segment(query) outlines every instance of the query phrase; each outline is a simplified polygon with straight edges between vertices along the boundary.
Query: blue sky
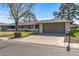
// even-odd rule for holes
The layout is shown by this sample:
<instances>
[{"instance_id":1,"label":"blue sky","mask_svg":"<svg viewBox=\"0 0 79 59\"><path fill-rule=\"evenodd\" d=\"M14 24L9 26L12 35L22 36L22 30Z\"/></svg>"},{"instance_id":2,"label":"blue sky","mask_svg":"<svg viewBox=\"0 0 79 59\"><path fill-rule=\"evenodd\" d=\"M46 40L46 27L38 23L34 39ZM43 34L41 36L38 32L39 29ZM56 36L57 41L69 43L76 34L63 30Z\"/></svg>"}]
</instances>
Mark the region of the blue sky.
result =
<instances>
[{"instance_id":1,"label":"blue sky","mask_svg":"<svg viewBox=\"0 0 79 59\"><path fill-rule=\"evenodd\" d=\"M59 8L61 4L59 3L37 3L34 8L33 12L36 16L38 20L42 20L49 19L53 18L53 15L52 15L54 11L58 11L58 7ZM12 19L8 19L9 17L9 13L8 13L6 5L0 5L0 22L8 23L12 23L14 21Z\"/></svg>"},{"instance_id":2,"label":"blue sky","mask_svg":"<svg viewBox=\"0 0 79 59\"><path fill-rule=\"evenodd\" d=\"M53 13L54 11L58 11L58 7L59 8L61 4L57 3L38 3L40 4L36 4L35 7L34 12L38 20L49 19L53 18Z\"/></svg>"}]
</instances>

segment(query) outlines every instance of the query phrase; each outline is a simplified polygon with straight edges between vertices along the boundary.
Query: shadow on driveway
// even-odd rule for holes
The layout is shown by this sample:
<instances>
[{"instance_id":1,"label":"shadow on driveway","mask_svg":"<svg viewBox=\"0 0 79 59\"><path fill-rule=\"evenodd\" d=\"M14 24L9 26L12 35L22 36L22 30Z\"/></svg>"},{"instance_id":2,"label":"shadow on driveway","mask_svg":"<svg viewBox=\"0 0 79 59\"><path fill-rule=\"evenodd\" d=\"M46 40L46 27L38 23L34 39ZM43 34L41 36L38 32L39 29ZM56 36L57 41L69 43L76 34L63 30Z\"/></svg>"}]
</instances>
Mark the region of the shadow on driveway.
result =
<instances>
[{"instance_id":1,"label":"shadow on driveway","mask_svg":"<svg viewBox=\"0 0 79 59\"><path fill-rule=\"evenodd\" d=\"M59 36L62 37L60 36L65 36L65 34L59 34L47 33L40 33L35 35L42 36Z\"/></svg>"}]
</instances>

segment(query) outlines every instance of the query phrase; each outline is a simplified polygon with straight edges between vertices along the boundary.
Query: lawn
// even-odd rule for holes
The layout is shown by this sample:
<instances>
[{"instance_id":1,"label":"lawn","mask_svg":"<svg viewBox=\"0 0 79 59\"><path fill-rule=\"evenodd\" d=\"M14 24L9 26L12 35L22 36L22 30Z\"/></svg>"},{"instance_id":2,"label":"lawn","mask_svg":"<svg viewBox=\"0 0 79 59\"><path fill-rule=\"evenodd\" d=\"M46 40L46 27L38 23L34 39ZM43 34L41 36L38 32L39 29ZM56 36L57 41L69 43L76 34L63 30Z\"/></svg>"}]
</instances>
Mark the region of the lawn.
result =
<instances>
[{"instance_id":1,"label":"lawn","mask_svg":"<svg viewBox=\"0 0 79 59\"><path fill-rule=\"evenodd\" d=\"M71 36L70 34L71 42L75 43L79 43L79 28L75 28L77 29L73 30ZM68 42L69 36L68 38L68 34L65 38L65 42Z\"/></svg>"},{"instance_id":2,"label":"lawn","mask_svg":"<svg viewBox=\"0 0 79 59\"><path fill-rule=\"evenodd\" d=\"M0 32L0 36L5 37L7 37L14 36L14 32ZM36 34L37 33L31 32L21 32L21 37L25 37Z\"/></svg>"},{"instance_id":3,"label":"lawn","mask_svg":"<svg viewBox=\"0 0 79 59\"><path fill-rule=\"evenodd\" d=\"M77 29L73 31L73 33L74 37L79 38L79 28L77 28Z\"/></svg>"},{"instance_id":4,"label":"lawn","mask_svg":"<svg viewBox=\"0 0 79 59\"><path fill-rule=\"evenodd\" d=\"M73 35L74 36L70 35L73 37L75 37L79 39L79 28L76 28L76 29L72 31Z\"/></svg>"}]
</instances>

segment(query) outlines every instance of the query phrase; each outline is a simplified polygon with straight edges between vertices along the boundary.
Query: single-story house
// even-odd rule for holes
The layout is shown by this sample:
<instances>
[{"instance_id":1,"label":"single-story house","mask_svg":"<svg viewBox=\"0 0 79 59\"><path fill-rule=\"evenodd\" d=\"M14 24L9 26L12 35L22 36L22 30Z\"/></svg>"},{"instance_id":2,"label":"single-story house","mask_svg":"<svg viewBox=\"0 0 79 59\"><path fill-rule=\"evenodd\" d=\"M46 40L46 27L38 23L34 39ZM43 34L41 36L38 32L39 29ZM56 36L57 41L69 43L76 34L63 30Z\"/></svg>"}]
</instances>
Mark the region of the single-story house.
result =
<instances>
[{"instance_id":1,"label":"single-story house","mask_svg":"<svg viewBox=\"0 0 79 59\"><path fill-rule=\"evenodd\" d=\"M42 33L47 33L60 34L64 34L68 33L68 32L70 28L70 24L74 22L71 20L56 20L50 19L52 20L45 20L37 21L23 22L19 22L18 26L19 25L18 27L20 32L21 31L30 31ZM13 23L11 24L4 25L6 24L2 25L0 25L0 30L3 31L4 28L5 31L15 31L15 24ZM1 30L1 29L2 29L2 30Z\"/></svg>"}]
</instances>

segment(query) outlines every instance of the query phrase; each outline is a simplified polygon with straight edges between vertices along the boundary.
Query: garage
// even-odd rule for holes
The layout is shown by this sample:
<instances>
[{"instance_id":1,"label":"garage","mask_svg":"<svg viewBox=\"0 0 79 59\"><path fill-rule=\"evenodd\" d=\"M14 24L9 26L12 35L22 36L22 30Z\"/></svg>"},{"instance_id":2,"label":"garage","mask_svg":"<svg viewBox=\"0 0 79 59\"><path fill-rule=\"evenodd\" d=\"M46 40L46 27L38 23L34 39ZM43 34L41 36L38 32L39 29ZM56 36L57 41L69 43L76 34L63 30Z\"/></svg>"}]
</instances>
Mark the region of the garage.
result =
<instances>
[{"instance_id":1,"label":"garage","mask_svg":"<svg viewBox=\"0 0 79 59\"><path fill-rule=\"evenodd\" d=\"M43 32L45 33L49 33L60 34L64 34L65 32L65 23L44 23L43 26Z\"/></svg>"}]
</instances>

